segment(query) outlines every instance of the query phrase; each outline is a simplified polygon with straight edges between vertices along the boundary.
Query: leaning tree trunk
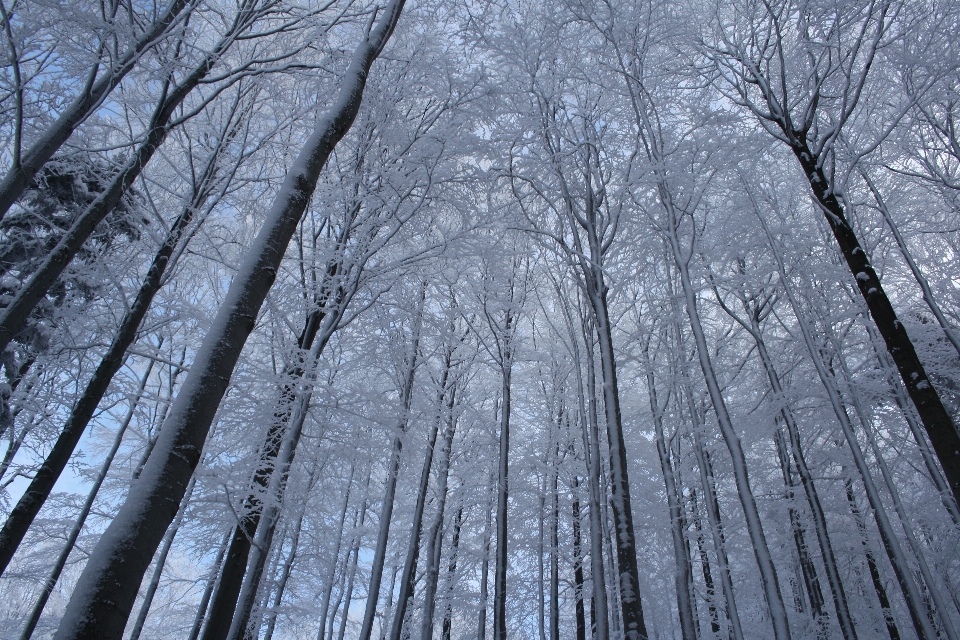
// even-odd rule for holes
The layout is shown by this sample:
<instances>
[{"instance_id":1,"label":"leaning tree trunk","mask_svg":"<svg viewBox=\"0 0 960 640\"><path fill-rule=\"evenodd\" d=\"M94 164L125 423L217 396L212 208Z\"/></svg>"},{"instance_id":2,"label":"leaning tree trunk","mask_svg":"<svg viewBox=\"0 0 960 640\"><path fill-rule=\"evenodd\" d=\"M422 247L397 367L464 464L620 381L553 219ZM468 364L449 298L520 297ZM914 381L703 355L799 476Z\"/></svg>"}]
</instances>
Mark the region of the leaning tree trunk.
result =
<instances>
[{"instance_id":1,"label":"leaning tree trunk","mask_svg":"<svg viewBox=\"0 0 960 640\"><path fill-rule=\"evenodd\" d=\"M869 544L865 520L856 502L852 482L848 477L845 482L845 493L852 513L856 522L874 590L877 596L890 640L900 640L900 634L893 615L890 602L874 555Z\"/></svg>"},{"instance_id":2,"label":"leaning tree trunk","mask_svg":"<svg viewBox=\"0 0 960 640\"><path fill-rule=\"evenodd\" d=\"M121 509L102 536L78 582L57 633L56 640L117 638L121 637L138 585L165 530L176 513L190 478L199 460L206 436L234 368L264 300L274 280L288 244L315 189L319 174L333 149L349 129L358 112L369 69L386 44L401 14L405 0L391 0L374 29L367 35L356 50L342 83L336 103L318 122L310 138L287 175L265 223L238 270L215 321L201 345L187 379L164 424L157 445Z\"/></svg>"},{"instance_id":3,"label":"leaning tree trunk","mask_svg":"<svg viewBox=\"0 0 960 640\"><path fill-rule=\"evenodd\" d=\"M305 367L313 361L298 358L285 372L287 379L280 389L280 399L271 424L259 451L257 468L253 476L243 507L243 516L234 528L229 549L224 560L219 580L210 605L210 621L204 631L203 640L225 640L233 618L248 562L252 541L256 534L263 512L263 504L258 493L268 488L296 403L297 387L305 375ZM328 317L328 309L322 303L308 315L297 341L298 349L314 351L314 347L319 345L321 352L332 332L330 328L321 338L320 342L315 344L318 333ZM335 263L331 263L326 270L326 277L331 280Z\"/></svg>"},{"instance_id":4,"label":"leaning tree trunk","mask_svg":"<svg viewBox=\"0 0 960 640\"><path fill-rule=\"evenodd\" d=\"M66 466L116 373L121 367L125 353L136 338L138 329L163 282L163 278L171 266L170 260L181 241L195 213L209 197L217 172L217 161L223 150L223 144L219 144L208 160L191 198L172 225L154 259L134 301L126 313L115 336L77 403L53 447L32 479L30 484L8 517L0 533L0 576L4 572L9 562ZM231 136L227 132L220 142L225 144Z\"/></svg>"},{"instance_id":5,"label":"leaning tree trunk","mask_svg":"<svg viewBox=\"0 0 960 640\"><path fill-rule=\"evenodd\" d=\"M793 536L803 582L813 614L815 624L821 637L825 630L827 621L823 607L824 601L815 564L811 558L805 538L805 534L800 516L795 506L795 492L796 484L786 442L782 429L778 429L775 434L775 442L785 487L785 499L787 503L789 519Z\"/></svg>"},{"instance_id":6,"label":"leaning tree trunk","mask_svg":"<svg viewBox=\"0 0 960 640\"><path fill-rule=\"evenodd\" d=\"M77 127L99 108L106 97L136 65L147 51L169 34L171 28L186 8L200 4L190 0L173 0L165 12L158 17L113 66L102 74L98 81L95 77L100 64L95 65L87 82L80 93L58 118L27 151L23 153L7 173L0 185L0 220L20 197L43 166L69 138Z\"/></svg>"},{"instance_id":7,"label":"leaning tree trunk","mask_svg":"<svg viewBox=\"0 0 960 640\"><path fill-rule=\"evenodd\" d=\"M156 360L151 359L141 380L137 393L115 435L113 443L102 464L100 470L76 519L65 544L55 562L52 570L39 595L26 625L21 635L21 640L29 640L33 633L49 598L59 578L74 547L101 487L108 473L116 454L120 447L125 433L134 416L135 410L143 394Z\"/></svg>"},{"instance_id":8,"label":"leaning tree trunk","mask_svg":"<svg viewBox=\"0 0 960 640\"><path fill-rule=\"evenodd\" d=\"M675 560L675 585L682 640L697 640L697 636L691 591L688 584L688 578L692 573L683 528L683 515L681 509L680 496L677 490L675 474L666 442L663 425L663 410L659 403L652 364L649 355L649 344L644 344L643 352L648 394L651 411L654 419L656 445L667 498Z\"/></svg>"},{"instance_id":9,"label":"leaning tree trunk","mask_svg":"<svg viewBox=\"0 0 960 640\"><path fill-rule=\"evenodd\" d=\"M197 611L194 617L194 621L189 634L187 640L196 640L199 636L206 614L207 609L228 544L230 540L229 534L224 536L210 569Z\"/></svg>"},{"instance_id":10,"label":"leaning tree trunk","mask_svg":"<svg viewBox=\"0 0 960 640\"><path fill-rule=\"evenodd\" d=\"M782 287L790 302L806 347L846 439L866 492L885 550L893 568L908 608L917 636L922 640L933 640L938 637L926 617L922 596L910 573L908 562L892 527L863 453L836 387L821 358L820 350L815 343L803 313L788 281L784 264L778 248L764 218L757 211L758 217L768 240L777 268Z\"/></svg>"},{"instance_id":11,"label":"leaning tree trunk","mask_svg":"<svg viewBox=\"0 0 960 640\"><path fill-rule=\"evenodd\" d=\"M254 540L248 545L250 560L243 581L227 637L231 640L240 640L251 635L247 626L255 601L264 567L271 547L276 527L279 521L288 478L309 409L315 382L316 369L320 356L339 323L345 304L341 303L338 312L327 314L306 360L304 374L300 380L298 397L288 422L282 430L281 444L273 460L273 469L269 476L267 491L268 504L262 510Z\"/></svg>"},{"instance_id":12,"label":"leaning tree trunk","mask_svg":"<svg viewBox=\"0 0 960 640\"><path fill-rule=\"evenodd\" d=\"M36 270L17 292L13 300L0 313L0 352L4 351L10 342L23 328L30 315L98 226L119 204L123 196L140 175L177 122L173 120L174 113L192 91L198 86L240 34L255 21L257 14L250 9L239 10L231 27L197 66L177 84L172 87L169 78L164 87L164 92L153 113L142 143L115 175L107 186L72 224Z\"/></svg>"},{"instance_id":13,"label":"leaning tree trunk","mask_svg":"<svg viewBox=\"0 0 960 640\"><path fill-rule=\"evenodd\" d=\"M798 425L792 411L785 401L781 399L780 413L786 427L792 456L813 517L814 527L821 551L824 566L840 628L845 640L857 640L857 636L840 573L827 527L826 519L814 481L803 453ZM785 398L779 375L767 350L756 314L752 314L749 330L753 337L773 392L777 398Z\"/></svg>"},{"instance_id":14,"label":"leaning tree trunk","mask_svg":"<svg viewBox=\"0 0 960 640\"><path fill-rule=\"evenodd\" d=\"M337 540L326 575L323 579L324 583L321 599L319 622L318 640L324 640L326 624L329 611L330 600L335 582L340 551L342 545L347 513L352 485L356 467L355 462L351 468L340 511L339 524L337 528Z\"/></svg>"},{"instance_id":15,"label":"leaning tree trunk","mask_svg":"<svg viewBox=\"0 0 960 640\"><path fill-rule=\"evenodd\" d=\"M141 635L155 595L159 585L168 555L181 524L195 485L196 477L193 477L189 484L183 501L177 515L168 530L156 559L154 572L145 592L139 613L135 622L128 640L139 640Z\"/></svg>"},{"instance_id":16,"label":"leaning tree trunk","mask_svg":"<svg viewBox=\"0 0 960 640\"><path fill-rule=\"evenodd\" d=\"M846 217L844 209L833 190L832 181L828 180L816 157L811 153L803 136L792 148L808 179L812 190L875 323L899 372L906 389L916 407L954 496L955 501L960 505L960 434L945 408L937 391L929 379L912 342L886 294L876 273Z\"/></svg>"},{"instance_id":17,"label":"leaning tree trunk","mask_svg":"<svg viewBox=\"0 0 960 640\"><path fill-rule=\"evenodd\" d=\"M428 535L426 552L427 564L424 574L425 583L421 625L421 639L432 639L434 624L433 619L436 606L436 596L439 578L444 528L445 508L448 495L448 484L449 472L452 460L452 447L456 424L456 418L453 414L457 389L455 385L450 392L450 399L447 406L446 426L442 443L441 461L436 480L436 493L438 497L437 511L434 523Z\"/></svg>"}]
</instances>

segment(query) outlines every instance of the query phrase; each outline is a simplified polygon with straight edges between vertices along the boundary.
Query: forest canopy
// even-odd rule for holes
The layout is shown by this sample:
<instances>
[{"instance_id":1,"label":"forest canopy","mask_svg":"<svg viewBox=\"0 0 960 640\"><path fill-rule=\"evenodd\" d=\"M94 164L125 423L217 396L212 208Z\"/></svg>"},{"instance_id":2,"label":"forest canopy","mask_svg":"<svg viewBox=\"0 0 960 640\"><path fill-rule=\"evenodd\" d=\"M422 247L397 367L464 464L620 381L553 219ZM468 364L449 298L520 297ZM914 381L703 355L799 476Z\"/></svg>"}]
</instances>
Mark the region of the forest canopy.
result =
<instances>
[{"instance_id":1,"label":"forest canopy","mask_svg":"<svg viewBox=\"0 0 960 640\"><path fill-rule=\"evenodd\" d=\"M680 640L960 640L960 4L945 0L0 0L0 638L40 639L339 640L473 639Z\"/></svg>"}]
</instances>

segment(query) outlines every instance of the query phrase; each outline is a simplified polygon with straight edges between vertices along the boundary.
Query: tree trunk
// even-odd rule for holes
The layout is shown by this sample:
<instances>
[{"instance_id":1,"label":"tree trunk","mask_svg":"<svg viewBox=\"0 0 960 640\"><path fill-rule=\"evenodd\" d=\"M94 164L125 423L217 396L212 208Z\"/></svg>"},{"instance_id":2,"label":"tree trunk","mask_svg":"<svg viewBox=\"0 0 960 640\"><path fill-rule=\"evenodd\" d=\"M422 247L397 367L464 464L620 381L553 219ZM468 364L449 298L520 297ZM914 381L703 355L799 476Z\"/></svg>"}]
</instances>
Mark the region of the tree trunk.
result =
<instances>
[{"instance_id":1,"label":"tree trunk","mask_svg":"<svg viewBox=\"0 0 960 640\"><path fill-rule=\"evenodd\" d=\"M167 532L155 563L155 569L143 598L139 613L131 632L129 640L139 640L141 634L154 597L159 586L160 579L172 544L180 526L195 485L195 476L189 484L179 511Z\"/></svg>"},{"instance_id":2,"label":"tree trunk","mask_svg":"<svg viewBox=\"0 0 960 640\"><path fill-rule=\"evenodd\" d=\"M854 494L852 481L848 478L845 482L845 494L858 528L873 587L877 596L890 640L900 640L900 634L893 615L890 602L885 589L874 554L869 546L865 521L857 505Z\"/></svg>"},{"instance_id":3,"label":"tree trunk","mask_svg":"<svg viewBox=\"0 0 960 640\"><path fill-rule=\"evenodd\" d=\"M559 585L559 502L558 488L559 472L558 466L559 462L559 443L557 443L554 452L552 463L550 467L549 488L549 495L551 502L549 526L550 550L549 607L549 618L550 640L559 640L560 636ZM561 422L559 418L557 423L558 431Z\"/></svg>"},{"instance_id":4,"label":"tree trunk","mask_svg":"<svg viewBox=\"0 0 960 640\"><path fill-rule=\"evenodd\" d=\"M356 466L352 463L348 482L345 491L339 519L339 525L336 529L337 533L337 542L331 558L327 575L324 579L324 586L322 591L319 622L318 640L324 640L325 634L325 628L329 611L330 600L336 579L337 568L342 541L351 490Z\"/></svg>"},{"instance_id":5,"label":"tree trunk","mask_svg":"<svg viewBox=\"0 0 960 640\"><path fill-rule=\"evenodd\" d=\"M111 68L101 75L98 81L95 77L99 64L92 69L88 81L79 94L57 119L8 171L0 185L0 220L20 197L43 166L59 149L79 125L98 109L108 94L113 91L146 52L166 36L181 14L189 7L188 13L198 4L190 0L173 0L164 13L160 15Z\"/></svg>"},{"instance_id":6,"label":"tree trunk","mask_svg":"<svg viewBox=\"0 0 960 640\"><path fill-rule=\"evenodd\" d=\"M639 576L627 464L627 458L623 434L615 358L610 320L608 313L606 285L602 281L602 274L598 272L595 276L599 283L590 299L595 313L603 386L603 393L611 472L611 503L614 521L619 588L625 640L646 640L648 636L644 621L639 589Z\"/></svg>"},{"instance_id":7,"label":"tree trunk","mask_svg":"<svg viewBox=\"0 0 960 640\"><path fill-rule=\"evenodd\" d=\"M464 509L461 504L454 519L451 556L447 571L447 593L444 604L444 615L442 623L441 636L441 640L451 640L452 627L453 605L452 601L456 580L457 562L460 538L463 521L463 515Z\"/></svg>"},{"instance_id":8,"label":"tree trunk","mask_svg":"<svg viewBox=\"0 0 960 640\"><path fill-rule=\"evenodd\" d=\"M861 478L887 554L896 575L918 636L922 640L934 640L937 636L926 618L921 595L909 572L909 566L886 512L847 413L839 396L833 379L827 372L804 316L787 279L785 267L774 239L764 219L758 212L758 217L767 236L771 250L776 262L781 283L790 301L806 346L842 430Z\"/></svg>"},{"instance_id":9,"label":"tree trunk","mask_svg":"<svg viewBox=\"0 0 960 640\"><path fill-rule=\"evenodd\" d=\"M801 138L799 146L794 146L793 150L809 180L812 190L871 314L923 423L956 500L960 505L960 434L946 410L937 391L928 377L905 328L898 318L874 270L846 218L845 213L822 169L808 149L805 138Z\"/></svg>"},{"instance_id":10,"label":"tree trunk","mask_svg":"<svg viewBox=\"0 0 960 640\"><path fill-rule=\"evenodd\" d=\"M433 458L440 424L442 420L442 408L447 394L451 392L449 385L452 352L448 351L445 357L438 395L438 414L429 434L411 526L411 531L401 579L396 609L390 635L391 640L401 640L407 620L407 611L415 595L416 575L423 524L423 517L426 501Z\"/></svg>"},{"instance_id":11,"label":"tree trunk","mask_svg":"<svg viewBox=\"0 0 960 640\"><path fill-rule=\"evenodd\" d=\"M410 352L407 356L407 368L400 394L401 400L401 412L393 442L380 516L380 526L377 543L371 567L370 581L359 640L370 640L374 619L376 613L391 522L402 451L403 441L409 422L413 388L418 356L420 333L426 289L424 284L421 294L418 315L415 321Z\"/></svg>"},{"instance_id":12,"label":"tree trunk","mask_svg":"<svg viewBox=\"0 0 960 640\"><path fill-rule=\"evenodd\" d=\"M706 591L706 595L711 624L711 630L715 637L720 632L720 625L719 614L716 602L716 592L708 553L704 547L701 521L698 510L695 489L691 488L691 496L694 526L696 531L696 543L701 562L701 571Z\"/></svg>"},{"instance_id":13,"label":"tree trunk","mask_svg":"<svg viewBox=\"0 0 960 640\"><path fill-rule=\"evenodd\" d=\"M138 329L163 281L163 277L171 266L170 261L195 213L207 199L217 172L217 161L229 136L225 132L220 143L207 160L202 176L189 201L170 228L151 265L134 301L127 311L111 344L73 409L57 440L0 531L0 575L2 575L40 509L47 499L70 459L114 376L122 365L125 353L136 338Z\"/></svg>"},{"instance_id":14,"label":"tree trunk","mask_svg":"<svg viewBox=\"0 0 960 640\"><path fill-rule=\"evenodd\" d=\"M794 478L785 437L782 430L777 430L775 434L775 441L786 491L784 496L788 507L788 513L803 582L813 614L815 624L819 631L819 636L823 636L827 623L823 607L824 601L815 565L809 554L802 523L798 512L794 505L796 483Z\"/></svg>"},{"instance_id":15,"label":"tree trunk","mask_svg":"<svg viewBox=\"0 0 960 640\"><path fill-rule=\"evenodd\" d=\"M286 248L311 197L320 172L337 142L344 136L358 113L368 71L394 30L405 0L391 0L378 22L357 49L342 82L337 102L317 123L313 133L287 176L261 231L240 266L215 321L203 341L187 379L164 424L156 447L127 499L94 550L69 603L55 640L120 638L139 583L167 525L172 520L199 459L206 436L234 368L262 304L274 280Z\"/></svg>"},{"instance_id":16,"label":"tree trunk","mask_svg":"<svg viewBox=\"0 0 960 640\"><path fill-rule=\"evenodd\" d=\"M446 426L442 443L441 458L436 481L437 511L434 523L427 537L427 546L425 553L427 560L424 576L425 584L421 626L421 640L432 640L434 623L433 621L436 604L436 596L439 578L444 528L445 507L448 493L448 480L452 457L452 446L456 423L456 418L453 414L457 388L455 386L451 388L446 408Z\"/></svg>"},{"instance_id":17,"label":"tree trunk","mask_svg":"<svg viewBox=\"0 0 960 640\"><path fill-rule=\"evenodd\" d=\"M709 454L703 445L698 424L693 424L694 448L704 493L704 500L709 522L711 527L721 586L724 598L727 617L730 624L730 634L733 640L745 640L742 629L731 578L724 533L720 517L719 502L717 496L712 465ZM697 419L692 415L692 420ZM692 401L690 402L692 412Z\"/></svg>"},{"instance_id":18,"label":"tree trunk","mask_svg":"<svg viewBox=\"0 0 960 640\"><path fill-rule=\"evenodd\" d=\"M697 640L692 594L688 584L688 576L692 574L683 529L683 516L681 511L680 496L677 489L675 474L666 443L662 420L663 410L659 403L652 364L649 354L649 345L645 343L643 351L649 402L654 421L656 444L666 491L676 567L674 572L677 603L682 640Z\"/></svg>"},{"instance_id":19,"label":"tree trunk","mask_svg":"<svg viewBox=\"0 0 960 640\"><path fill-rule=\"evenodd\" d=\"M586 640L586 623L583 597L584 591L584 578L582 560L581 544L580 505L578 495L579 487L578 479L574 475L572 507L573 551L574 572L576 640Z\"/></svg>"},{"instance_id":20,"label":"tree trunk","mask_svg":"<svg viewBox=\"0 0 960 640\"><path fill-rule=\"evenodd\" d=\"M288 477L296 452L310 405L319 357L335 330L342 314L330 314L326 318L307 357L296 404L283 432L281 443L274 460L267 493L269 503L262 510L253 543L247 543L250 559L237 602L236 610L227 636L230 640L240 640L242 636L250 637L248 622L255 600L264 568L273 539L276 526L279 521Z\"/></svg>"},{"instance_id":21,"label":"tree trunk","mask_svg":"<svg viewBox=\"0 0 960 640\"><path fill-rule=\"evenodd\" d=\"M501 391L497 505L495 523L497 545L494 566L494 615L493 640L507 640L506 613L506 586L508 547L508 528L509 462L511 402L512 355L509 344L506 351L501 357L502 380ZM510 331L511 319L508 312L506 323L508 332Z\"/></svg>"},{"instance_id":22,"label":"tree trunk","mask_svg":"<svg viewBox=\"0 0 960 640\"><path fill-rule=\"evenodd\" d=\"M207 608L215 586L217 579L230 538L229 532L223 539L219 547L214 561L211 567L201 599L195 615L194 621L189 635L187 640L198 640L206 614Z\"/></svg>"}]
</instances>

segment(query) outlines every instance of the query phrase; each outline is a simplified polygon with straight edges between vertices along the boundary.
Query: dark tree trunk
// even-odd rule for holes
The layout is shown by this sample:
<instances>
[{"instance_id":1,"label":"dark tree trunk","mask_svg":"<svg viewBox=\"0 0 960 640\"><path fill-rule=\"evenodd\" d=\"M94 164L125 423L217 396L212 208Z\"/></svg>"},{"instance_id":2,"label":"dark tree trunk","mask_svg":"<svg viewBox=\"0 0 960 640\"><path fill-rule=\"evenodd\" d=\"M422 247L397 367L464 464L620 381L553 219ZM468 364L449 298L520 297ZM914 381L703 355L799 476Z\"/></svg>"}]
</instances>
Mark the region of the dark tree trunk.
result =
<instances>
[{"instance_id":1,"label":"dark tree trunk","mask_svg":"<svg viewBox=\"0 0 960 640\"><path fill-rule=\"evenodd\" d=\"M585 610L583 597L584 591L584 577L581 546L580 504L578 497L579 483L575 475L573 486L572 516L573 536L573 554L574 568L576 640L586 640L586 627Z\"/></svg>"},{"instance_id":2,"label":"dark tree trunk","mask_svg":"<svg viewBox=\"0 0 960 640\"><path fill-rule=\"evenodd\" d=\"M833 233L839 247L903 381L904 386L913 401L943 470L956 502L960 504L960 436L937 391L929 379L906 330L898 318L881 284L878 276L870 263L846 217L842 206L832 190L832 185L808 148L804 137L792 148L805 173L815 196Z\"/></svg>"}]
</instances>

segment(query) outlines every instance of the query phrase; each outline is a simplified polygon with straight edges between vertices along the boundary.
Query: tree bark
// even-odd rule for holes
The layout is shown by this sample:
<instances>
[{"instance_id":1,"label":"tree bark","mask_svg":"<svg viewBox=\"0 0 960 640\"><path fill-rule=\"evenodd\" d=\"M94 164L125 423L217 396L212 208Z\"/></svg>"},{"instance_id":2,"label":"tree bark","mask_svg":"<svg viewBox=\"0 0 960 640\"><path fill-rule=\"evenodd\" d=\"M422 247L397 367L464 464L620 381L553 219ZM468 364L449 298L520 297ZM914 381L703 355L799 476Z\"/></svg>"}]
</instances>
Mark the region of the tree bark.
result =
<instances>
[{"instance_id":1,"label":"tree bark","mask_svg":"<svg viewBox=\"0 0 960 640\"><path fill-rule=\"evenodd\" d=\"M318 176L335 145L344 136L358 113L368 71L388 40L402 11L404 0L391 0L377 24L356 50L342 83L336 104L321 118L286 178L259 235L245 257L213 325L203 341L187 379L164 424L156 447L123 506L100 540L77 585L55 639L66 640L120 638L139 583L167 525L172 521L200 455L206 436L240 354L262 304L274 280L288 244L316 186Z\"/></svg>"},{"instance_id":2,"label":"tree bark","mask_svg":"<svg viewBox=\"0 0 960 640\"><path fill-rule=\"evenodd\" d=\"M574 475L572 506L571 504L573 537L574 587L576 636L576 640L586 640L586 620L583 596L584 592L584 577L582 559L581 542L580 505L578 496L579 486L578 478Z\"/></svg>"}]
</instances>

